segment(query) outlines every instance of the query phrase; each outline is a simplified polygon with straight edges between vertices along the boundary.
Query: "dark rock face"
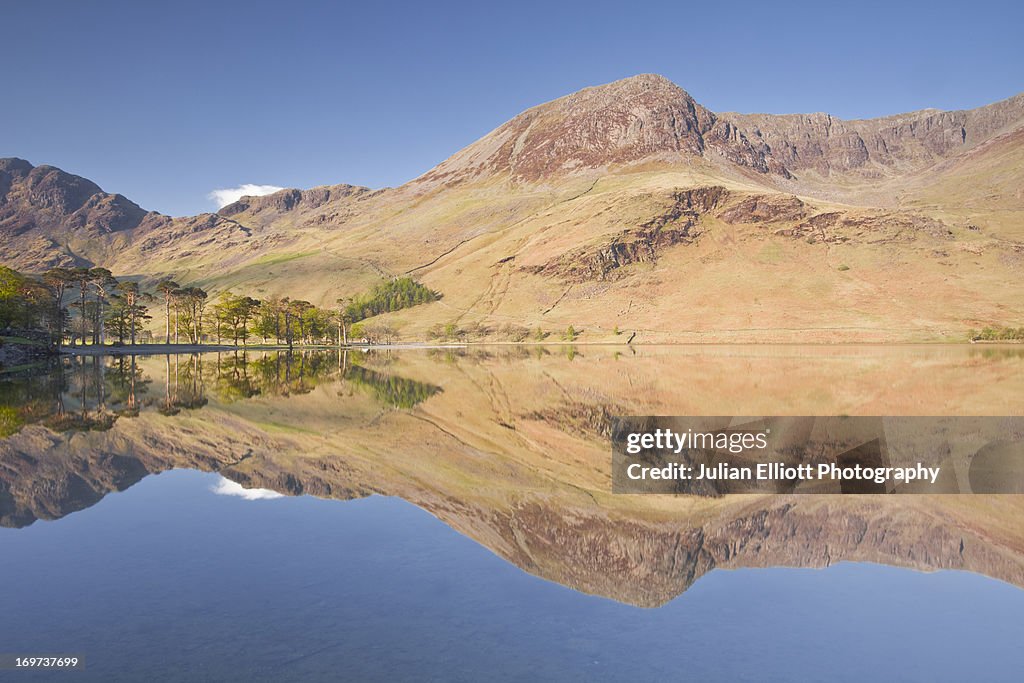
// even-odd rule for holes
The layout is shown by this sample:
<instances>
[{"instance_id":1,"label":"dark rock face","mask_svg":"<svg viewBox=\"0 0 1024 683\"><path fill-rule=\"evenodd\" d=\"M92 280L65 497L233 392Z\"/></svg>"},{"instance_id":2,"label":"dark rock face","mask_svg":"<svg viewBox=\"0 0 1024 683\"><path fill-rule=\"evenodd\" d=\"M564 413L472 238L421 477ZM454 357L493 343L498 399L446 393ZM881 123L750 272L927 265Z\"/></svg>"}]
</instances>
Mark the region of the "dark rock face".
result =
<instances>
[{"instance_id":1,"label":"dark rock face","mask_svg":"<svg viewBox=\"0 0 1024 683\"><path fill-rule=\"evenodd\" d=\"M25 198L37 208L50 209L62 214L71 214L83 206L90 197L103 191L88 179L66 173L52 166L43 165L34 168L24 177Z\"/></svg>"},{"instance_id":2,"label":"dark rock face","mask_svg":"<svg viewBox=\"0 0 1024 683\"><path fill-rule=\"evenodd\" d=\"M39 425L29 425L13 436L0 440L0 527L23 527L40 520L55 520L92 506L109 493L125 490L150 474L183 467L213 472L241 461L265 446L257 436L248 443L232 442L232 435L213 434L201 441L183 442L178 435L150 434L138 447L124 450L123 443L110 431L95 432L93 447L77 450L69 446L70 435L58 433Z\"/></svg>"},{"instance_id":3,"label":"dark rock face","mask_svg":"<svg viewBox=\"0 0 1024 683\"><path fill-rule=\"evenodd\" d=\"M646 74L583 90L525 111L421 177L418 181L450 183L482 177L506 175L515 181L531 182L588 169L599 169L646 160L673 162L695 157L721 159L738 168L787 179L795 172L811 169L823 174L861 170L877 173L886 168L903 171L924 166L957 153L1024 122L1024 94L976 110L948 112L929 110L871 120L845 121L823 113L787 115L715 113L698 104L688 93L661 76Z\"/></svg>"},{"instance_id":4,"label":"dark rock face","mask_svg":"<svg viewBox=\"0 0 1024 683\"><path fill-rule=\"evenodd\" d=\"M833 496L824 504L813 504L799 497L778 496L756 501L745 510L734 510L711 522L695 524L683 514L673 521L651 522L638 517L621 517L591 510L553 506L542 501L525 499L511 509L485 517L504 542L497 553L525 570L575 589L643 607L658 607L686 591L697 579L717 568L788 566L793 567L825 567L840 561L872 562L927 570L956 569L977 572L1018 585L1024 584L1024 566L1019 553L1009 552L988 541L982 533L947 522L934 515L878 497Z\"/></svg>"},{"instance_id":5,"label":"dark rock face","mask_svg":"<svg viewBox=\"0 0 1024 683\"><path fill-rule=\"evenodd\" d=\"M17 234L44 227L87 230L96 233L121 231L136 227L151 214L123 196L104 192L94 183L86 179L47 165L35 167L22 159L1 159L0 164L0 233Z\"/></svg>"},{"instance_id":6,"label":"dark rock face","mask_svg":"<svg viewBox=\"0 0 1024 683\"><path fill-rule=\"evenodd\" d=\"M811 170L827 175L835 171L841 172L872 167L923 166L971 147L1024 122L1024 94L974 110L956 111L926 110L876 119L847 121L823 113L783 115L755 114L722 114L721 118L730 120L746 132L750 140L768 146L772 157L792 171Z\"/></svg>"},{"instance_id":7,"label":"dark rock face","mask_svg":"<svg viewBox=\"0 0 1024 683\"><path fill-rule=\"evenodd\" d=\"M723 119L717 119L712 127L705 135L709 149L735 165L752 169L763 174L771 173L787 179L792 177L785 165L772 155L770 148L760 140L751 137L732 123Z\"/></svg>"},{"instance_id":8,"label":"dark rock face","mask_svg":"<svg viewBox=\"0 0 1024 683\"><path fill-rule=\"evenodd\" d=\"M637 263L647 263L656 261L660 252L666 248L679 244L691 242L698 234L693 230L696 221L688 218L668 228L662 226L625 230L606 243L590 248L578 250L549 263L534 272L556 276L571 282L598 281L613 279L618 276L618 269Z\"/></svg>"},{"instance_id":9,"label":"dark rock face","mask_svg":"<svg viewBox=\"0 0 1024 683\"><path fill-rule=\"evenodd\" d=\"M112 455L92 464L90 468L82 471L65 471L49 478L33 491L24 491L18 488L25 482L0 480L0 526L17 528L27 526L39 519L54 520L95 505L110 491L122 491L137 483L151 472L136 458ZM34 461L25 461L24 466L29 467L41 464Z\"/></svg>"}]
</instances>

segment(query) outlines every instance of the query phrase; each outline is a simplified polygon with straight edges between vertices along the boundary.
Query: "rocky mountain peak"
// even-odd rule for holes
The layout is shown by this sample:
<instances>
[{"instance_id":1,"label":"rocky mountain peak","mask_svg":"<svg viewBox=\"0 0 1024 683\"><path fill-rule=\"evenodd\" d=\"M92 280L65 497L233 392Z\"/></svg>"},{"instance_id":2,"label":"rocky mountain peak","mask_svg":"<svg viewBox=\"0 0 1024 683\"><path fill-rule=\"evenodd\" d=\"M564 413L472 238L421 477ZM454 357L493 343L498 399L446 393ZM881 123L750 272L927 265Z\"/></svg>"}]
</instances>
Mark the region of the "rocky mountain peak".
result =
<instances>
[{"instance_id":1,"label":"rocky mountain peak","mask_svg":"<svg viewBox=\"0 0 1024 683\"><path fill-rule=\"evenodd\" d=\"M68 265L77 261L63 247L71 236L89 237L130 230L144 224L161 223L167 219L160 215L146 211L122 195L104 192L95 182L48 165L34 166L22 158L0 158L0 235L6 242L0 250L4 261L21 267L40 268L56 265Z\"/></svg>"},{"instance_id":2,"label":"rocky mountain peak","mask_svg":"<svg viewBox=\"0 0 1024 683\"><path fill-rule=\"evenodd\" d=\"M16 158L0 159L0 205L18 205L22 208L44 213L56 220L70 217L81 211L89 212L102 207L109 211L107 216L77 216L80 225L93 224L102 231L118 230L133 226L146 215L145 211L122 195L106 193L94 182L50 165L33 166L25 160Z\"/></svg>"},{"instance_id":3,"label":"rocky mountain peak","mask_svg":"<svg viewBox=\"0 0 1024 683\"><path fill-rule=\"evenodd\" d=\"M26 160L14 157L0 158L0 173L8 176L21 178L28 174L33 168L32 164Z\"/></svg>"},{"instance_id":4,"label":"rocky mountain peak","mask_svg":"<svg viewBox=\"0 0 1024 683\"><path fill-rule=\"evenodd\" d=\"M604 85L588 88L527 110L441 164L421 179L447 182L475 177L506 174L516 181L535 181L583 170L626 164L649 159L675 161L689 157L718 155L734 164L765 173L772 171L785 175L785 169L771 160L766 146L751 144L744 133L696 102L687 92L664 77L652 74L643 74Z\"/></svg>"}]
</instances>

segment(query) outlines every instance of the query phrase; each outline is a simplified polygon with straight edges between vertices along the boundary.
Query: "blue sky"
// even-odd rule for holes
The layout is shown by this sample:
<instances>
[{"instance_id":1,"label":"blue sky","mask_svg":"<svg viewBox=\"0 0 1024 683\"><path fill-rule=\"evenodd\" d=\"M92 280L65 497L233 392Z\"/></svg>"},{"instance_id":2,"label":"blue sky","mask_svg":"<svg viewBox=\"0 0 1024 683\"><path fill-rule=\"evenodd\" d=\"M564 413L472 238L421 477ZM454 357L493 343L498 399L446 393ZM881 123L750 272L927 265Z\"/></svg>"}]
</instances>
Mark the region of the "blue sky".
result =
<instances>
[{"instance_id":1,"label":"blue sky","mask_svg":"<svg viewBox=\"0 0 1024 683\"><path fill-rule=\"evenodd\" d=\"M689 2L608 3L356 2L22 2L9 1L0 10L5 65L0 87L0 156L18 156L83 175L152 209L176 215L215 209L209 192L248 183L304 187L342 182L374 186L401 185L524 109L585 87L651 71L669 77L714 111L827 112L846 118L870 117L928 107L970 108L1024 92L1024 3L978 0L969 3Z\"/></svg>"}]
</instances>

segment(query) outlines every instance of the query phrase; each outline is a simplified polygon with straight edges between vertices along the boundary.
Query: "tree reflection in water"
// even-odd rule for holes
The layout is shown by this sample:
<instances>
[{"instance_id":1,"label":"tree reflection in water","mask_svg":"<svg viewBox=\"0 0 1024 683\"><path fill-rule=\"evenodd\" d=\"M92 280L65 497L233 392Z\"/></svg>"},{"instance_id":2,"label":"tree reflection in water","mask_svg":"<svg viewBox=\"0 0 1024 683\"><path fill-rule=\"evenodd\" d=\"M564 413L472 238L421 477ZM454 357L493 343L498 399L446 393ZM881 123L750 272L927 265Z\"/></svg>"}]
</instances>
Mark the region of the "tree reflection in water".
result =
<instances>
[{"instance_id":1,"label":"tree reflection in water","mask_svg":"<svg viewBox=\"0 0 1024 683\"><path fill-rule=\"evenodd\" d=\"M24 425L40 423L57 432L109 430L118 418L133 418L149 407L166 416L207 406L211 398L223 404L264 396L283 397L307 394L325 382L345 381L367 392L383 405L409 410L442 390L437 386L362 367L363 353L356 351L275 351L253 352L241 350L229 352L163 356L163 397L151 396L153 379L145 374L136 355L104 356L69 356L35 372L0 378L0 439L18 432Z\"/></svg>"}]
</instances>

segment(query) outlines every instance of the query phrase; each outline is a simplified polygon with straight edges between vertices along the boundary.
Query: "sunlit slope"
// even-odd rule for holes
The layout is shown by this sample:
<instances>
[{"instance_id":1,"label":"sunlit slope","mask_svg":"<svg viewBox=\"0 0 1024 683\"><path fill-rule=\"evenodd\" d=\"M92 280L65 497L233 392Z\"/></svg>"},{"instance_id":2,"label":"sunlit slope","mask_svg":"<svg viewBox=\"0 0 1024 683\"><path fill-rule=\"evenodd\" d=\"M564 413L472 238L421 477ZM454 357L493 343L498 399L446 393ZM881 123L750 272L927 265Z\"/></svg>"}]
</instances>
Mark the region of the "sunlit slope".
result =
<instances>
[{"instance_id":1,"label":"sunlit slope","mask_svg":"<svg viewBox=\"0 0 1024 683\"><path fill-rule=\"evenodd\" d=\"M1024 128L991 140L963 155L936 165L917 177L908 179L902 183L899 193L905 206L933 209L955 217L972 225L975 230L984 234L1013 241L1020 254L1024 240Z\"/></svg>"},{"instance_id":2,"label":"sunlit slope","mask_svg":"<svg viewBox=\"0 0 1024 683\"><path fill-rule=\"evenodd\" d=\"M120 271L172 275L214 290L229 288L259 296L284 295L327 305L362 290L380 278L409 273L444 295L442 301L389 316L406 339L424 339L430 326L454 322L462 326L483 325L485 338L502 339L498 328L511 324L558 334L570 325L583 332L581 341L613 341L615 328L641 341L910 341L962 339L969 328L1024 320L1024 282L1017 275L1024 259L1024 247L1013 241L1017 210L981 211L917 201L904 208L883 209L833 202L761 188L744 178L716 176L706 170L629 170L534 188L514 188L498 180L452 188L419 190L414 186L381 193L339 227L324 227L310 217L304 227L253 227L252 235L271 234L255 247L209 251L176 247L166 254L123 249L114 264Z\"/></svg>"}]
</instances>

